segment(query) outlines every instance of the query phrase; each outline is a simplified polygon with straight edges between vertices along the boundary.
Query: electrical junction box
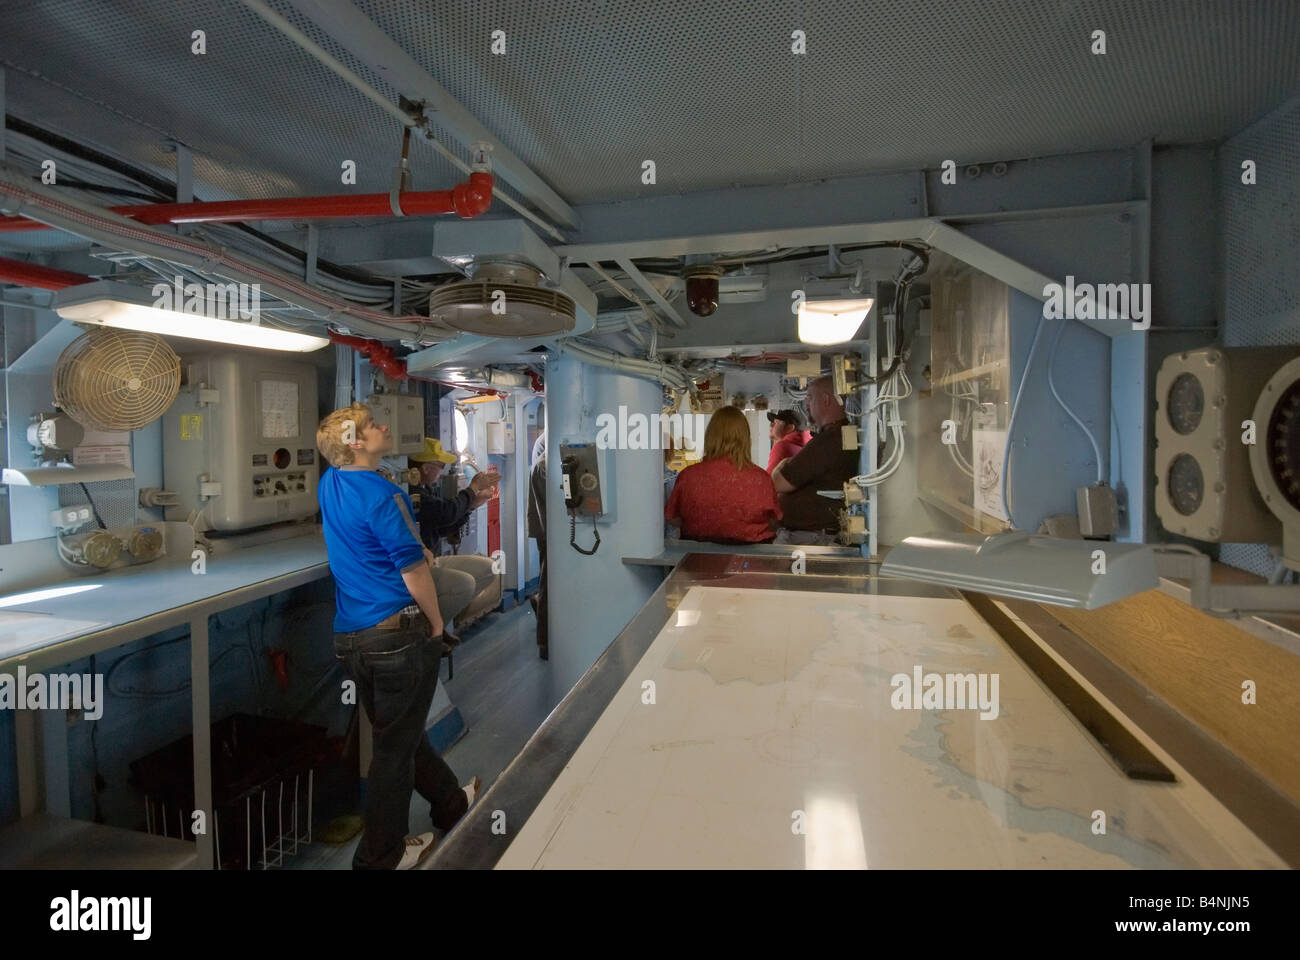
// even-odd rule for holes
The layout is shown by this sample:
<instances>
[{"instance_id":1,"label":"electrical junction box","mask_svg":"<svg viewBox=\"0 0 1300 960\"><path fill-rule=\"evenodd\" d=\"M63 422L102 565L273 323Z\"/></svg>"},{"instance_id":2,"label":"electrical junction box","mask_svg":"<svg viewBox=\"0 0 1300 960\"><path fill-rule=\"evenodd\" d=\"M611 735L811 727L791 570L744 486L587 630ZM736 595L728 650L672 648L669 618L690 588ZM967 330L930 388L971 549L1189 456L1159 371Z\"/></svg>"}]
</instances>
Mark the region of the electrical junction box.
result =
<instances>
[{"instance_id":1,"label":"electrical junction box","mask_svg":"<svg viewBox=\"0 0 1300 960\"><path fill-rule=\"evenodd\" d=\"M601 452L594 443L560 443L562 474L562 486L567 508L583 515L602 516L608 511L601 467Z\"/></svg>"},{"instance_id":2,"label":"electrical junction box","mask_svg":"<svg viewBox=\"0 0 1300 960\"><path fill-rule=\"evenodd\" d=\"M395 444L391 455L406 455L417 454L423 451L425 422L424 399L418 395L395 393L369 395L366 401L376 425L387 426Z\"/></svg>"},{"instance_id":3,"label":"electrical junction box","mask_svg":"<svg viewBox=\"0 0 1300 960\"><path fill-rule=\"evenodd\" d=\"M801 358L793 357L787 359L787 365L786 376L794 377L814 379L820 376L822 363L821 353L813 353Z\"/></svg>"},{"instance_id":4,"label":"electrical junction box","mask_svg":"<svg viewBox=\"0 0 1300 960\"><path fill-rule=\"evenodd\" d=\"M1243 442L1243 423L1252 417L1255 404L1266 381L1298 351L1276 348L1232 348L1208 347L1171 355L1164 360L1156 376L1155 460L1155 512L1167 531L1210 542L1280 543L1281 525L1260 498L1250 469L1250 447ZM1265 443L1268 424L1256 424L1257 444Z\"/></svg>"},{"instance_id":5,"label":"electrical junction box","mask_svg":"<svg viewBox=\"0 0 1300 960\"><path fill-rule=\"evenodd\" d=\"M1118 510L1116 497L1113 489L1103 484L1095 484L1078 488L1076 492L1077 516L1080 536L1094 538L1111 536L1118 529Z\"/></svg>"},{"instance_id":6,"label":"electrical junction box","mask_svg":"<svg viewBox=\"0 0 1300 960\"><path fill-rule=\"evenodd\" d=\"M203 513L196 527L221 531L235 531L313 516L319 509L315 490L321 466L314 436L319 419L316 367L277 355L245 353L200 355L188 362L188 381L163 419L163 467L165 487L177 495L178 504L166 507L166 520L184 522L197 510Z\"/></svg>"},{"instance_id":7,"label":"electrical junction box","mask_svg":"<svg viewBox=\"0 0 1300 960\"><path fill-rule=\"evenodd\" d=\"M486 434L487 452L491 455L513 455L515 448L514 424L504 421L488 421L486 425Z\"/></svg>"}]
</instances>

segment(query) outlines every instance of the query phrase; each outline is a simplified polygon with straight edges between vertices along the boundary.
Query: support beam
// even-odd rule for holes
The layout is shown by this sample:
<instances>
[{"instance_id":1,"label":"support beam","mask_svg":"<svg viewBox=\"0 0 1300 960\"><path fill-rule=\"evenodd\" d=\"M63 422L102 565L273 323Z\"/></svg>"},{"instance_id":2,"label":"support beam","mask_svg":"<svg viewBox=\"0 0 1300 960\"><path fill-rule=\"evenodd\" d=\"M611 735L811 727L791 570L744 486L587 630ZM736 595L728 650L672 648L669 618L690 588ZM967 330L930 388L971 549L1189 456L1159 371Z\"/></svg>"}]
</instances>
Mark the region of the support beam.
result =
<instances>
[{"instance_id":1,"label":"support beam","mask_svg":"<svg viewBox=\"0 0 1300 960\"><path fill-rule=\"evenodd\" d=\"M208 613L200 612L190 624L192 737L193 747L193 768L195 791L195 810L204 812L207 829L196 837L199 869L210 870L215 867L215 852L213 828L214 816L211 759L211 706Z\"/></svg>"},{"instance_id":2,"label":"support beam","mask_svg":"<svg viewBox=\"0 0 1300 960\"><path fill-rule=\"evenodd\" d=\"M724 189L584 206L579 211L584 227L577 243L556 247L556 252L572 261L607 260L621 257L680 256L688 254L712 254L724 250L796 246L800 228L918 219L919 203L916 178L906 172L788 185ZM716 246L718 237L740 246Z\"/></svg>"},{"instance_id":3,"label":"support beam","mask_svg":"<svg viewBox=\"0 0 1300 960\"><path fill-rule=\"evenodd\" d=\"M319 244L319 231L317 225L310 222L307 226L306 247L306 257L304 267L304 280L309 284L315 285L317 281L317 275Z\"/></svg>"},{"instance_id":4,"label":"support beam","mask_svg":"<svg viewBox=\"0 0 1300 960\"><path fill-rule=\"evenodd\" d=\"M492 146L493 173L512 186L553 220L566 227L576 228L580 220L572 207L480 122L406 52L348 0L291 0L294 7L341 46L411 100L424 102L438 125L452 133L467 147L476 142L486 142Z\"/></svg>"},{"instance_id":5,"label":"support beam","mask_svg":"<svg viewBox=\"0 0 1300 960\"><path fill-rule=\"evenodd\" d=\"M688 327L688 320L682 316L670 302L666 300L653 284L644 275L629 258L624 257L617 260L619 266L667 315L670 321L680 327Z\"/></svg>"}]
</instances>

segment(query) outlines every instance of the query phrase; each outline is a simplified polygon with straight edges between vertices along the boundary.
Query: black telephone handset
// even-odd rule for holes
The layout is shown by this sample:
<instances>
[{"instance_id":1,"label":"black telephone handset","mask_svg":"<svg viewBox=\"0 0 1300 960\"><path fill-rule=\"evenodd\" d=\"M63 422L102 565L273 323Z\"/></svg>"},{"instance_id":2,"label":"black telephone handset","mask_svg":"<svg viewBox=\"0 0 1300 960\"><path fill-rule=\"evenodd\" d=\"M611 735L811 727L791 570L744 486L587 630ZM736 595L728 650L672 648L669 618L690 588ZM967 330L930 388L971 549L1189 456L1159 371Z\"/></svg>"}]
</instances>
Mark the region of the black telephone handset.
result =
<instances>
[{"instance_id":1,"label":"black telephone handset","mask_svg":"<svg viewBox=\"0 0 1300 960\"><path fill-rule=\"evenodd\" d=\"M571 512L575 512L580 503L576 474L578 467L578 459L573 456L567 456L562 459L561 465L564 481L565 502L566 508Z\"/></svg>"},{"instance_id":2,"label":"black telephone handset","mask_svg":"<svg viewBox=\"0 0 1300 960\"><path fill-rule=\"evenodd\" d=\"M579 464L578 457L567 456L562 459L561 464L564 480L565 504L570 516L570 546L578 552L587 556L594 555L599 548L601 540L596 524L596 514L592 513L594 540L593 546L588 550L576 544L576 518L581 499L579 492L580 482L577 475Z\"/></svg>"}]
</instances>

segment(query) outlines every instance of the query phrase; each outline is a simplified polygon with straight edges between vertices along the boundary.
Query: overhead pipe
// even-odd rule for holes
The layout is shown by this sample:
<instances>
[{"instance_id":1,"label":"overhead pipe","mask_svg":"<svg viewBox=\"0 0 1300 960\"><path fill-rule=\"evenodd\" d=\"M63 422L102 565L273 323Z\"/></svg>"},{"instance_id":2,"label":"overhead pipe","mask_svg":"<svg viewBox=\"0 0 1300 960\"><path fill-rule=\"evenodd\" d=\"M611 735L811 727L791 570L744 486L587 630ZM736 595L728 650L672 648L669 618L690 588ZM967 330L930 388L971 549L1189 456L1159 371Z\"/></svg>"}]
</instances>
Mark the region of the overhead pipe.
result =
<instances>
[{"instance_id":1,"label":"overhead pipe","mask_svg":"<svg viewBox=\"0 0 1300 960\"><path fill-rule=\"evenodd\" d=\"M412 116L363 79L261 0L241 0L248 8L381 109L388 113L409 129L416 129L422 134L430 146L454 166L468 174L473 168L440 142L434 135L424 114ZM496 197L556 240L564 242L565 236L561 231L497 186L493 186L493 192ZM484 144L475 141L472 150L477 154ZM573 221L573 216L565 216L566 221ZM492 148L489 143L486 148L491 152Z\"/></svg>"},{"instance_id":2,"label":"overhead pipe","mask_svg":"<svg viewBox=\"0 0 1300 960\"><path fill-rule=\"evenodd\" d=\"M380 370L390 379L395 381L420 380L466 390L477 394L497 397L506 396L499 391L478 388L462 384L413 375L408 372L405 358L398 358L392 349L379 341L340 334L328 330L328 336L333 343L353 349L372 365ZM530 370L529 374L533 381L535 390L540 390L541 380Z\"/></svg>"},{"instance_id":3,"label":"overhead pipe","mask_svg":"<svg viewBox=\"0 0 1300 960\"><path fill-rule=\"evenodd\" d=\"M412 327L417 327L416 339L446 340L454 334L419 314L394 316L327 295L285 271L231 254L225 249L188 236L180 236L155 229L84 201L73 199L0 169L0 207L105 245L184 266L239 282L260 283L264 292L322 316L327 323L346 326L361 333L393 339L409 339Z\"/></svg>"},{"instance_id":4,"label":"overhead pipe","mask_svg":"<svg viewBox=\"0 0 1300 960\"><path fill-rule=\"evenodd\" d=\"M228 201L123 205L106 208L112 212L147 225L239 222L248 221L304 221L345 218L392 217L391 194L345 194L318 197L253 199ZM400 193L395 195L403 215L436 215L454 213L464 219L475 218L487 211L492 203L494 177L490 173L474 172L467 181L445 190ZM12 232L50 229L46 224L23 217L0 217L0 231Z\"/></svg>"},{"instance_id":5,"label":"overhead pipe","mask_svg":"<svg viewBox=\"0 0 1300 960\"><path fill-rule=\"evenodd\" d=\"M22 287L36 288L53 291L94 282L94 278L85 275L7 258L0 258L0 282L14 283Z\"/></svg>"},{"instance_id":6,"label":"overhead pipe","mask_svg":"<svg viewBox=\"0 0 1300 960\"><path fill-rule=\"evenodd\" d=\"M379 341L340 334L329 330L328 335L331 342L349 347L368 360L371 365L379 369L391 380L402 381L410 378L405 359L397 357L392 349Z\"/></svg>"}]
</instances>

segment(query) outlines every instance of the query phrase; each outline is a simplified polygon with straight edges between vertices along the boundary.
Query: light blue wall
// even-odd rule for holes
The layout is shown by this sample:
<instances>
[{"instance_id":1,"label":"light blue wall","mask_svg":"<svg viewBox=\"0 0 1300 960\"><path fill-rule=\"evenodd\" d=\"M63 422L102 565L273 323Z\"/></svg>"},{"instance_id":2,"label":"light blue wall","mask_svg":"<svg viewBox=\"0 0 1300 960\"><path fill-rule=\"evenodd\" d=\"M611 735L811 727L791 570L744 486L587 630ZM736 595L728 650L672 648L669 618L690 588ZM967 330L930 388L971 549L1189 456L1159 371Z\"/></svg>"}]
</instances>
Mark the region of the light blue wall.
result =
<instances>
[{"instance_id":1,"label":"light blue wall","mask_svg":"<svg viewBox=\"0 0 1300 960\"><path fill-rule=\"evenodd\" d=\"M1105 457L1109 402L1111 340L1082 323L1073 320L1045 319L1024 390L1014 430L1015 447L1010 465L1010 498L1018 529L1034 531L1047 515L1076 512L1076 488L1096 482L1096 460L1089 440L1055 400L1047 383L1052 340L1061 324L1066 324L1055 368L1055 384L1062 398L1094 433ZM1013 289L1010 293L1009 324L1013 389L1025 374L1031 341L1043 312L1043 303Z\"/></svg>"},{"instance_id":2,"label":"light blue wall","mask_svg":"<svg viewBox=\"0 0 1300 960\"><path fill-rule=\"evenodd\" d=\"M559 445L565 442L595 442L597 416L606 412L616 416L621 403L632 413L652 414L660 411L662 389L657 383L590 366L567 356L548 361L546 374L547 470L547 515L549 646L553 694L562 695L582 676L648 598L661 580L658 568L622 564L623 556L655 556L663 550L663 454L658 449L609 451L605 458L606 475L602 477L611 511L599 521L602 543L595 556L583 556L569 546L569 519L562 496ZM591 519L579 518L576 542L588 549L593 540Z\"/></svg>"}]
</instances>

